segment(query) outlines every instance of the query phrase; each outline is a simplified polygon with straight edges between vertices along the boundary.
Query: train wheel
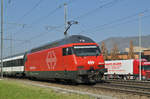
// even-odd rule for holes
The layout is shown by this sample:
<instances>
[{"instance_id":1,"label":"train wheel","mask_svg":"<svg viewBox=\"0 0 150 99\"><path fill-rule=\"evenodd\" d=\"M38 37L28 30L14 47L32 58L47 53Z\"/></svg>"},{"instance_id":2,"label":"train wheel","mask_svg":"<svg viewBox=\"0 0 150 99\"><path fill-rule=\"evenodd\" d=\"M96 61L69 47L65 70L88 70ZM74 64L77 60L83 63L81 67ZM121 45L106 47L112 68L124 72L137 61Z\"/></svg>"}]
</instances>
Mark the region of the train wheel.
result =
<instances>
[{"instance_id":1,"label":"train wheel","mask_svg":"<svg viewBox=\"0 0 150 99\"><path fill-rule=\"evenodd\" d=\"M99 73L99 75L98 73L95 77L96 82L100 82L101 81L104 74Z\"/></svg>"},{"instance_id":2,"label":"train wheel","mask_svg":"<svg viewBox=\"0 0 150 99\"><path fill-rule=\"evenodd\" d=\"M55 78L55 80L57 83L61 82L61 80L57 78Z\"/></svg>"},{"instance_id":3,"label":"train wheel","mask_svg":"<svg viewBox=\"0 0 150 99\"><path fill-rule=\"evenodd\" d=\"M127 76L124 76L123 79L126 80L127 80Z\"/></svg>"}]
</instances>

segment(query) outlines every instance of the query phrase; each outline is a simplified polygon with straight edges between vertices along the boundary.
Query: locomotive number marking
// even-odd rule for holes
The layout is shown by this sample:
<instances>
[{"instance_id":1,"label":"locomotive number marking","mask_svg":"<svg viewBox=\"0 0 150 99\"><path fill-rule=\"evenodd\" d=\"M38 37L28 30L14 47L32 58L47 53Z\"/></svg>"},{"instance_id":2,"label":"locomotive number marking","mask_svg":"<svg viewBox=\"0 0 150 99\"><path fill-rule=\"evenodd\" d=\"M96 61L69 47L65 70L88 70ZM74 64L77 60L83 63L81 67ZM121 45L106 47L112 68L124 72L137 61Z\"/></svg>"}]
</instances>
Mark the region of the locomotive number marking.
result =
<instances>
[{"instance_id":1,"label":"locomotive number marking","mask_svg":"<svg viewBox=\"0 0 150 99\"><path fill-rule=\"evenodd\" d=\"M92 65L96 62L92 61L88 61L89 66L90 65Z\"/></svg>"},{"instance_id":2,"label":"locomotive number marking","mask_svg":"<svg viewBox=\"0 0 150 99\"><path fill-rule=\"evenodd\" d=\"M50 51L50 53L49 51L47 55L46 62L47 64L49 69L55 69L56 64L57 60L56 55L54 51Z\"/></svg>"}]
</instances>

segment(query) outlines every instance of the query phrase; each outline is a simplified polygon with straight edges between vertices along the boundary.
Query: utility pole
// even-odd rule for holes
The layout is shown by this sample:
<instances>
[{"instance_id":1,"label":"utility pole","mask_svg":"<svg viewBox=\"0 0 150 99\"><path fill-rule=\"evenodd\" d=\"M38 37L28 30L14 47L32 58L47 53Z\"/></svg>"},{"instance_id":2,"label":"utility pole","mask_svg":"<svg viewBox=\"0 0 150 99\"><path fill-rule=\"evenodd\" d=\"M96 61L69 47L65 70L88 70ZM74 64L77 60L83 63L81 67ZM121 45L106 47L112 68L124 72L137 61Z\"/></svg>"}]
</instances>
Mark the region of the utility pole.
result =
<instances>
[{"instance_id":1,"label":"utility pole","mask_svg":"<svg viewBox=\"0 0 150 99\"><path fill-rule=\"evenodd\" d=\"M3 80L3 0L1 0L1 77Z\"/></svg>"},{"instance_id":2,"label":"utility pole","mask_svg":"<svg viewBox=\"0 0 150 99\"><path fill-rule=\"evenodd\" d=\"M10 35L10 56L12 56L12 55L13 50L12 52L13 45L12 47L13 42L12 33ZM11 66L11 70L12 72L12 68Z\"/></svg>"},{"instance_id":3,"label":"utility pole","mask_svg":"<svg viewBox=\"0 0 150 99\"><path fill-rule=\"evenodd\" d=\"M139 50L140 48L139 55L139 80L141 80L141 18L142 14L139 14Z\"/></svg>"},{"instance_id":4,"label":"utility pole","mask_svg":"<svg viewBox=\"0 0 150 99\"><path fill-rule=\"evenodd\" d=\"M13 48L12 44L13 45L12 32L10 35L10 56L12 56Z\"/></svg>"},{"instance_id":5,"label":"utility pole","mask_svg":"<svg viewBox=\"0 0 150 99\"><path fill-rule=\"evenodd\" d=\"M68 4L64 3L64 18L65 30L67 29L67 5ZM67 34L63 34L66 36L67 36Z\"/></svg>"}]
</instances>

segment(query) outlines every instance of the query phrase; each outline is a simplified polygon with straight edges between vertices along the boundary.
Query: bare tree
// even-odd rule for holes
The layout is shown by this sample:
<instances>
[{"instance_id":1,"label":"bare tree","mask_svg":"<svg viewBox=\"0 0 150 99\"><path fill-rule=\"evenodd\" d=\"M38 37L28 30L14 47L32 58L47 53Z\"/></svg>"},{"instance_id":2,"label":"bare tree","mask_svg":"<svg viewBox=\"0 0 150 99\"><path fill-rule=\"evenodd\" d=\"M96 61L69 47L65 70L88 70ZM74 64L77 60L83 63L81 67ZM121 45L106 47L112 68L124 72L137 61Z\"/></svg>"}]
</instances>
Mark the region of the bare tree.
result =
<instances>
[{"instance_id":1,"label":"bare tree","mask_svg":"<svg viewBox=\"0 0 150 99\"><path fill-rule=\"evenodd\" d=\"M108 58L108 51L106 47L104 42L102 42L101 49L102 54L105 60L109 59Z\"/></svg>"},{"instance_id":2,"label":"bare tree","mask_svg":"<svg viewBox=\"0 0 150 99\"><path fill-rule=\"evenodd\" d=\"M112 47L111 51L110 55L111 53L111 58L112 60L116 60L119 59L119 55L118 57L119 52L117 44L114 44L113 49Z\"/></svg>"},{"instance_id":3,"label":"bare tree","mask_svg":"<svg viewBox=\"0 0 150 99\"><path fill-rule=\"evenodd\" d=\"M130 40L130 46L128 54L128 59L134 59L135 58L134 53L133 46L133 42L134 41Z\"/></svg>"}]
</instances>

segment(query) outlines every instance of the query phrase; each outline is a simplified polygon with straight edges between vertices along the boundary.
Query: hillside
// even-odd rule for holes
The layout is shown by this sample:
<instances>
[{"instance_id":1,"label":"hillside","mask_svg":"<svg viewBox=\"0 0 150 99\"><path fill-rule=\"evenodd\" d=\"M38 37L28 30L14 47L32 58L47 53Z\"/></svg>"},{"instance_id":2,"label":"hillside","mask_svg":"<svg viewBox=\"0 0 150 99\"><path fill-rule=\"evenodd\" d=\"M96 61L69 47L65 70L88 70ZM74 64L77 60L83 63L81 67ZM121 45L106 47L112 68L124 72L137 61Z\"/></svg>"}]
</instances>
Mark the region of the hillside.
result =
<instances>
[{"instance_id":1,"label":"hillside","mask_svg":"<svg viewBox=\"0 0 150 99\"><path fill-rule=\"evenodd\" d=\"M113 46L115 43L119 46L118 47L119 51L124 51L124 49L129 47L130 40L133 40L133 44L134 46L138 46L139 44L139 39L136 35L136 37L112 37L104 40L98 43L101 45L101 42L104 42L108 50L110 51L110 50ZM142 47L146 48L150 47L150 35L145 35L147 36L142 36L142 41L141 44L142 42Z\"/></svg>"}]
</instances>

